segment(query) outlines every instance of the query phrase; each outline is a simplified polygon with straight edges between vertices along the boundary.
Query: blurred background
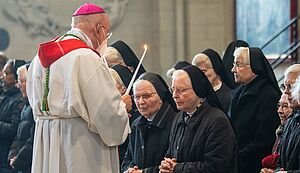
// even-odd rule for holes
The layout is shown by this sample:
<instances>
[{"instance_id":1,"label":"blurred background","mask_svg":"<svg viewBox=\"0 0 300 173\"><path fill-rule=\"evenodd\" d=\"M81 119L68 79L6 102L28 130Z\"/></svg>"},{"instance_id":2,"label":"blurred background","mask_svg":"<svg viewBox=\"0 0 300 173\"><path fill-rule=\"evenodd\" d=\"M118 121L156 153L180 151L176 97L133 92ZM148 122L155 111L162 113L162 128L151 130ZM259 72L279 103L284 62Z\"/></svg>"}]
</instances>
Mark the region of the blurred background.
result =
<instances>
[{"instance_id":1,"label":"blurred background","mask_svg":"<svg viewBox=\"0 0 300 173\"><path fill-rule=\"evenodd\" d=\"M186 60L190 62L196 54L208 48L214 49L222 56L228 44L237 39L245 40L253 47L261 47L274 67L276 75L279 81L286 66L298 62L299 42L299 4L298 0L90 0L89 2L102 6L109 12L113 34L109 41L123 40L132 48L139 58L143 51L143 45L147 44L149 48L143 64L147 71L159 72L164 78L167 70L178 60ZM29 61L35 56L39 42L44 42L64 33L70 29L71 17L75 9L87 1L78 0L0 0L0 49L8 58L23 59Z\"/></svg>"}]
</instances>

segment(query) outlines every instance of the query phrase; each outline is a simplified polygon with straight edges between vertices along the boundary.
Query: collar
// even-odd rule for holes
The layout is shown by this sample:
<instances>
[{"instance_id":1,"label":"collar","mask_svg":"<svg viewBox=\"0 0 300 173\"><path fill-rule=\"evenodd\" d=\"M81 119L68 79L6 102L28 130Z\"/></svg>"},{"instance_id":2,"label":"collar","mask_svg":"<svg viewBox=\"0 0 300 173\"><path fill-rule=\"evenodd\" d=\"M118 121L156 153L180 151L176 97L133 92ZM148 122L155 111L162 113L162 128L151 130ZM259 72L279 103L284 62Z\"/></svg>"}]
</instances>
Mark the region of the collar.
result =
<instances>
[{"instance_id":1,"label":"collar","mask_svg":"<svg viewBox=\"0 0 300 173\"><path fill-rule=\"evenodd\" d=\"M204 115L205 117L209 108L210 110L210 105L209 105L206 100L204 103L203 101L203 105L202 103L199 108L194 112L192 118L191 116L190 121L185 122L184 119L185 113L187 112L181 111L179 114L180 117L179 122L181 124L186 124L188 127L193 128L199 125L199 123L204 117Z\"/></svg>"},{"instance_id":2,"label":"collar","mask_svg":"<svg viewBox=\"0 0 300 173\"><path fill-rule=\"evenodd\" d=\"M222 81L221 83L217 85L214 87L213 88L214 91L216 91L220 89L222 85Z\"/></svg>"},{"instance_id":3,"label":"collar","mask_svg":"<svg viewBox=\"0 0 300 173\"><path fill-rule=\"evenodd\" d=\"M173 113L176 114L176 113L173 108L168 102L164 101L164 102L161 106L158 112L153 117L153 119L150 124L151 126L155 126L162 129L167 121L169 116L174 116ZM137 123L134 125L137 126L139 128L144 127L147 120L144 116L139 116L141 117L137 118Z\"/></svg>"},{"instance_id":4,"label":"collar","mask_svg":"<svg viewBox=\"0 0 300 173\"><path fill-rule=\"evenodd\" d=\"M145 118L149 121L154 121L152 120L156 117L154 116L158 113L156 113L152 115L148 118Z\"/></svg>"},{"instance_id":5,"label":"collar","mask_svg":"<svg viewBox=\"0 0 300 173\"><path fill-rule=\"evenodd\" d=\"M199 109L206 99L205 98L201 101L200 102L194 111L190 112L186 112L186 114L190 116L191 118L193 114Z\"/></svg>"},{"instance_id":6,"label":"collar","mask_svg":"<svg viewBox=\"0 0 300 173\"><path fill-rule=\"evenodd\" d=\"M71 30L66 33L69 34L75 35L81 39L79 40L81 40L86 43L88 47L93 48L93 47L92 43L90 39L81 29L77 28L72 28ZM68 36L63 39L65 39L74 38L70 36Z\"/></svg>"},{"instance_id":7,"label":"collar","mask_svg":"<svg viewBox=\"0 0 300 173\"><path fill-rule=\"evenodd\" d=\"M241 96L248 95L258 95L258 94L260 90L268 81L269 80L265 79L262 78L257 77L249 83L245 85L243 85L237 90L240 90L241 94Z\"/></svg>"}]
</instances>

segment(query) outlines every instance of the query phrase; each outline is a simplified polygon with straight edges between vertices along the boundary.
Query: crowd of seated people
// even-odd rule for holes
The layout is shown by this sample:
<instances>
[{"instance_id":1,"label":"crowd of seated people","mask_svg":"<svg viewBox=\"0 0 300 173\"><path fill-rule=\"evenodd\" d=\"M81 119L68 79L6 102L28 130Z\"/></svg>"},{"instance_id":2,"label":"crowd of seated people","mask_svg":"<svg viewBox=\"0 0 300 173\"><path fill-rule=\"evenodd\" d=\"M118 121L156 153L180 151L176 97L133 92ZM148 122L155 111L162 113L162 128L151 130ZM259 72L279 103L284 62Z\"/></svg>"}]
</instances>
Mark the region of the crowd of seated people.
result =
<instances>
[{"instance_id":1,"label":"crowd of seated people","mask_svg":"<svg viewBox=\"0 0 300 173\"><path fill-rule=\"evenodd\" d=\"M243 44L238 47L229 45L222 59L217 52L211 48L201 51L193 57L192 62L184 61L178 61L166 74L173 80L169 86L162 75L137 68L139 62L134 53L125 42L120 40L110 45L105 55L108 66L116 87L122 96L127 90L136 70L137 76L128 92L132 95L132 109L128 113L131 131L123 144L119 146L119 164L121 173L196 173L201 172L209 173L213 172L220 173L268 173L279 172L283 173L300 171L300 113L300 64L291 65L284 72L284 83L279 87L274 73L267 59L261 49ZM32 156L35 126L34 115L27 99L26 86L27 71L30 64L20 60L9 60L4 56L0 54L0 73L1 77L0 96L0 173L31 173ZM228 65L228 61L233 63Z\"/></svg>"}]
</instances>

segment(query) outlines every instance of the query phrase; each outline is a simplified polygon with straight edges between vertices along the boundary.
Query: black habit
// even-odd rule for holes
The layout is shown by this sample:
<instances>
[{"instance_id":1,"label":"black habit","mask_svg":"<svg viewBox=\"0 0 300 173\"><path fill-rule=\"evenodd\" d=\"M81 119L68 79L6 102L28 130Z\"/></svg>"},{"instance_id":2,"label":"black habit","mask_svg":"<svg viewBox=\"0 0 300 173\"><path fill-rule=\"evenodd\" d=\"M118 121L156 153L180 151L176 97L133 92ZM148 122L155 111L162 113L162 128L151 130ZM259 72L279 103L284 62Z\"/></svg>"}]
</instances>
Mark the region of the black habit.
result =
<instances>
[{"instance_id":1,"label":"black habit","mask_svg":"<svg viewBox=\"0 0 300 173\"><path fill-rule=\"evenodd\" d=\"M252 71L258 76L248 84L239 86L235 91L234 90L231 108L231 121L234 128L238 144L239 168L239 173L250 173L259 172L262 167L261 162L264 157L272 153L272 147L276 138L275 133L274 132L280 123L277 111L277 104L281 95L275 76L271 67L267 60L259 48L250 48L250 64Z\"/></svg>"}]
</instances>

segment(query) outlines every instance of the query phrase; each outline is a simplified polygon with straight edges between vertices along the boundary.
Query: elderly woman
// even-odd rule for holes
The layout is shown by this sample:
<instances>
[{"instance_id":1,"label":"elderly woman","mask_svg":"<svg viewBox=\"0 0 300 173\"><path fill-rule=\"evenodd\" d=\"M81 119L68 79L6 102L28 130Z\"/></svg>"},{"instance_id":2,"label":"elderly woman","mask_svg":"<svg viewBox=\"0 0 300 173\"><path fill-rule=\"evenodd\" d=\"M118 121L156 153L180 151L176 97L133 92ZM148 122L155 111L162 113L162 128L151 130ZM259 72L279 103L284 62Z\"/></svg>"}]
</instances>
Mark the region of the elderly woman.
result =
<instances>
[{"instance_id":1,"label":"elderly woman","mask_svg":"<svg viewBox=\"0 0 300 173\"><path fill-rule=\"evenodd\" d=\"M115 85L121 95L125 94L127 88L133 75L127 66L125 66L117 64L110 68L109 67L110 72L115 80L116 81ZM126 141L119 147L119 151L120 167L121 165L124 157L128 146L129 141L127 136L127 138ZM137 109L135 104L133 104L132 107L131 111L129 112L129 116L130 126L132 123L136 118L140 116L140 114ZM130 93L132 92L131 90Z\"/></svg>"},{"instance_id":2,"label":"elderly woman","mask_svg":"<svg viewBox=\"0 0 300 173\"><path fill-rule=\"evenodd\" d=\"M133 74L139 63L139 60L133 51L129 46L128 44L121 40L117 40L110 45L105 52L104 56L109 66L110 67L111 67L118 64L120 65L127 66ZM146 72L145 68L141 65L138 72L138 76L139 76L143 73Z\"/></svg>"},{"instance_id":3,"label":"elderly woman","mask_svg":"<svg viewBox=\"0 0 300 173\"><path fill-rule=\"evenodd\" d=\"M232 70L234 74L235 82L241 84L239 87L234 90L232 98L230 114L232 124L235 131L235 134L238 144L239 173L251 173L258 172L262 169L261 160L272 153L272 147L276 139L274 131L276 130L280 123L277 111L277 104L281 96L281 92L272 68L267 59L260 48L246 47L240 47L235 50L234 54L235 58Z\"/></svg>"},{"instance_id":4,"label":"elderly woman","mask_svg":"<svg viewBox=\"0 0 300 173\"><path fill-rule=\"evenodd\" d=\"M33 140L33 135L35 127L35 123L33 117L32 110L30 106L27 98L26 87L26 82L27 70L29 66L29 63L18 68L17 72L18 78L18 85L17 85L21 92L24 100L25 101L25 105L21 113L21 119L20 123L18 127L17 133L10 150L9 156L10 162L10 166L15 170L20 171L23 173L30 173L31 171L32 152Z\"/></svg>"},{"instance_id":5,"label":"elderly woman","mask_svg":"<svg viewBox=\"0 0 300 173\"><path fill-rule=\"evenodd\" d=\"M3 71L4 91L4 98L0 105L0 172L3 173L11 172L11 169L7 161L8 155L12 142L14 139L17 132L18 126L20 121L20 117L24 103L21 94L20 90L15 86L17 82L18 77L16 72L19 67L25 64L25 61L21 60L9 60L4 67Z\"/></svg>"},{"instance_id":6,"label":"elderly woman","mask_svg":"<svg viewBox=\"0 0 300 173\"><path fill-rule=\"evenodd\" d=\"M167 173L171 172L178 173L237 173L237 145L232 127L231 126L228 118L223 111L215 93L209 81L203 72L197 67L192 65L179 70L175 71L172 78L172 85L173 97L179 110L179 116L171 130L169 148L165 159L161 162L160 169L160 173Z\"/></svg>"},{"instance_id":7,"label":"elderly woman","mask_svg":"<svg viewBox=\"0 0 300 173\"><path fill-rule=\"evenodd\" d=\"M158 172L158 167L168 148L168 142L170 130L174 120L176 117L177 110L173 99L164 80L157 74L148 72L141 75L133 86L134 100L139 111L142 115L135 120L132 125L132 132L129 136L129 145L122 164L122 172L130 173L133 172Z\"/></svg>"},{"instance_id":8,"label":"elderly woman","mask_svg":"<svg viewBox=\"0 0 300 173\"><path fill-rule=\"evenodd\" d=\"M280 124L276 131L276 140L273 146L272 153L272 154L266 157L262 160L262 165L264 168L260 171L262 172L266 171L269 169L275 169L279 155L279 146L282 136L282 135L284 128L285 123L286 125L287 120L291 114L293 110L289 107L288 100L288 95L286 94L282 94L278 104L278 110L277 110L280 120L281 123Z\"/></svg>"},{"instance_id":9,"label":"elderly woman","mask_svg":"<svg viewBox=\"0 0 300 173\"><path fill-rule=\"evenodd\" d=\"M239 47L249 47L249 44L246 42L242 40L235 40L231 42L230 42L227 47L225 51L222 59L223 63L228 70L230 71L232 69L234 60L234 53L235 49L237 49ZM230 77L233 81L234 79L234 77L232 73L230 76ZM238 84L235 85L238 86Z\"/></svg>"},{"instance_id":10,"label":"elderly woman","mask_svg":"<svg viewBox=\"0 0 300 173\"><path fill-rule=\"evenodd\" d=\"M279 170L285 170L281 172L283 173L292 172L300 172L300 164L299 160L300 154L299 144L300 138L300 129L299 125L300 123L299 119L300 115L299 109L300 111L300 78L298 73L298 76L293 88L292 84L291 91L292 101L290 102L293 102L293 107L295 111L294 115L289 119L286 125L286 129L283 134L281 147L280 148L280 158L278 166L275 171L275 172ZM299 63L298 66L295 66L295 67L299 73Z\"/></svg>"},{"instance_id":11,"label":"elderly woman","mask_svg":"<svg viewBox=\"0 0 300 173\"><path fill-rule=\"evenodd\" d=\"M193 59L192 64L197 66L206 75L212 86L222 106L223 110L227 113L229 109L231 100L231 89L234 89L236 85L231 77L231 73L230 72L224 65L220 57L217 52L211 49L206 49L201 53L197 54Z\"/></svg>"}]
</instances>

